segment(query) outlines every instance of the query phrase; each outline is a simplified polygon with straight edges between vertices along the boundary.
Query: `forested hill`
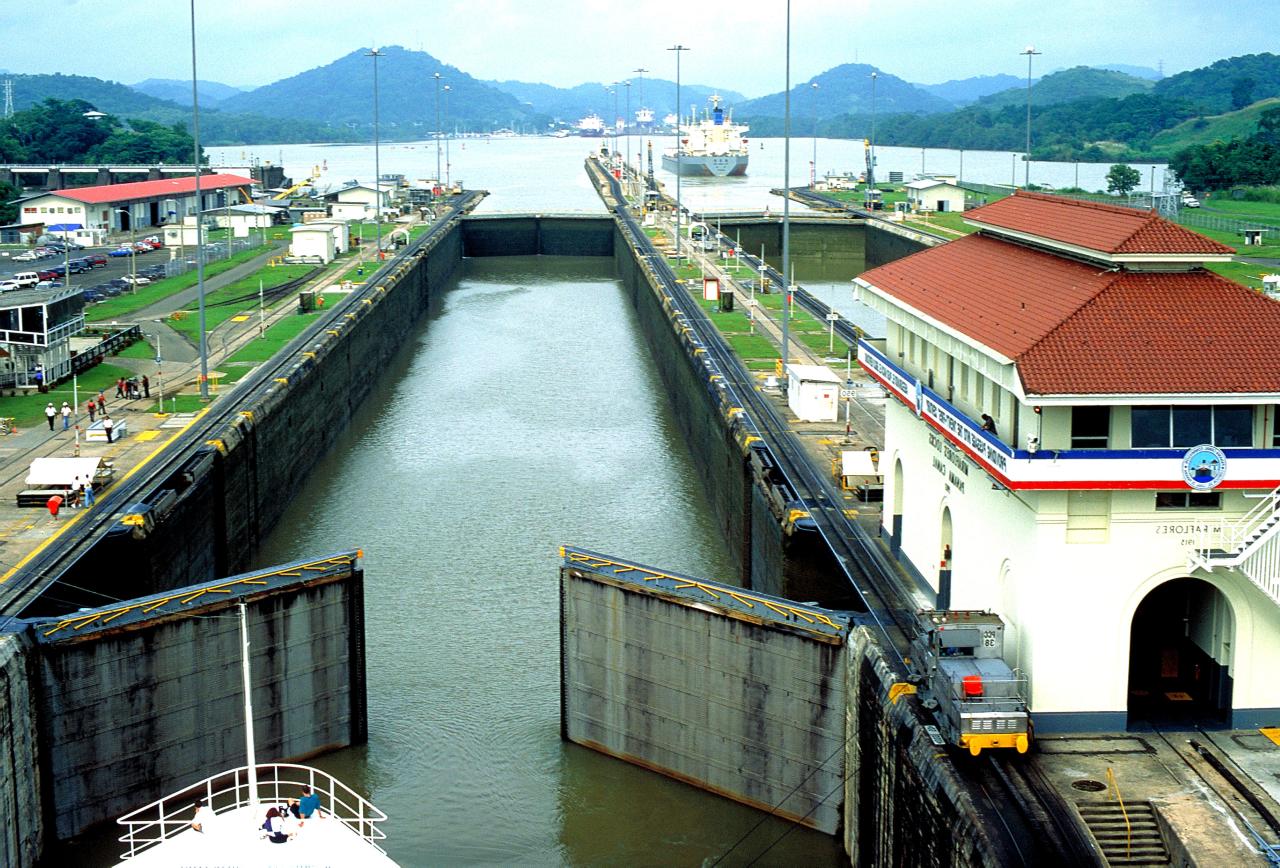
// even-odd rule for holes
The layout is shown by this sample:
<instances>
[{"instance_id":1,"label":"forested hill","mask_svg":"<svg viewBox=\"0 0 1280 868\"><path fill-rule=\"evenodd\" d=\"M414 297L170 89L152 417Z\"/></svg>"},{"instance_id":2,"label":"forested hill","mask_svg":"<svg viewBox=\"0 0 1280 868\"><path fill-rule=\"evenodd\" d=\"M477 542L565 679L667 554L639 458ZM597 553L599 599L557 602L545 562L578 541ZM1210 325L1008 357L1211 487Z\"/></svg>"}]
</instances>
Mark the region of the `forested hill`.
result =
<instances>
[{"instance_id":1,"label":"forested hill","mask_svg":"<svg viewBox=\"0 0 1280 868\"><path fill-rule=\"evenodd\" d=\"M1031 102L1036 106L1052 105L1094 98L1121 98L1133 94L1151 91L1155 85L1153 81L1114 71L1080 66L1047 75L1031 86ZM978 104L985 107L995 109L1010 105L1026 106L1027 91L1024 86L1011 88L979 99Z\"/></svg>"},{"instance_id":2,"label":"forested hill","mask_svg":"<svg viewBox=\"0 0 1280 868\"><path fill-rule=\"evenodd\" d=\"M450 91L441 95L441 127L488 131L496 127L545 129L547 118L509 95L425 53L391 45L382 49L378 61L380 116L383 134L389 138L426 135L435 128L436 106L435 75L439 73L441 87L448 84ZM219 105L222 110L298 118L339 126L350 125L360 128L371 126L373 113L373 58L362 48L331 63L230 98Z\"/></svg>"},{"instance_id":3,"label":"forested hill","mask_svg":"<svg viewBox=\"0 0 1280 868\"><path fill-rule=\"evenodd\" d=\"M1217 61L1209 66L1176 74L1157 83L1153 92L1164 98L1185 100L1197 107L1197 114L1212 115L1242 108L1259 100L1280 95L1280 56L1269 53L1241 56Z\"/></svg>"}]
</instances>

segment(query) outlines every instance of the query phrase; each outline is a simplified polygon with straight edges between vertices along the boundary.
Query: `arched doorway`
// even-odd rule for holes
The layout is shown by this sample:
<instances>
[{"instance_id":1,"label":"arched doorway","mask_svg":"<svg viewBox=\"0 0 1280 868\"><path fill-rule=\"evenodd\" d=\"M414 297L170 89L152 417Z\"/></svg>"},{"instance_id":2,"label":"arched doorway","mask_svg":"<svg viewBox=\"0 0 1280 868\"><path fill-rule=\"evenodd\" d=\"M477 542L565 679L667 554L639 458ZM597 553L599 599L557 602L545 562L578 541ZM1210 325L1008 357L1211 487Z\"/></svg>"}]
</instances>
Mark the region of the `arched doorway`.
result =
<instances>
[{"instance_id":1,"label":"arched doorway","mask_svg":"<svg viewBox=\"0 0 1280 868\"><path fill-rule=\"evenodd\" d=\"M120 228L121 231L128 232L132 230L132 212L128 209L118 209Z\"/></svg>"},{"instance_id":2,"label":"arched doorway","mask_svg":"<svg viewBox=\"0 0 1280 868\"><path fill-rule=\"evenodd\" d=\"M1178 578L1156 587L1143 600L1135 611L1131 627L1128 693L1129 725L1142 722L1158 725L1219 725L1229 723L1232 700L1231 668L1235 621L1229 602L1219 589L1198 578Z\"/></svg>"},{"instance_id":3,"label":"arched doorway","mask_svg":"<svg viewBox=\"0 0 1280 868\"><path fill-rule=\"evenodd\" d=\"M896 459L894 469L892 516L890 543L891 552L897 553L901 549L902 535L904 487L903 472L903 465L901 459Z\"/></svg>"},{"instance_id":4,"label":"arched doorway","mask_svg":"<svg viewBox=\"0 0 1280 868\"><path fill-rule=\"evenodd\" d=\"M951 603L951 584L953 551L952 546L952 519L949 507L944 507L941 522L940 546L938 580L938 590L936 604L936 608L940 610L950 609Z\"/></svg>"}]
</instances>

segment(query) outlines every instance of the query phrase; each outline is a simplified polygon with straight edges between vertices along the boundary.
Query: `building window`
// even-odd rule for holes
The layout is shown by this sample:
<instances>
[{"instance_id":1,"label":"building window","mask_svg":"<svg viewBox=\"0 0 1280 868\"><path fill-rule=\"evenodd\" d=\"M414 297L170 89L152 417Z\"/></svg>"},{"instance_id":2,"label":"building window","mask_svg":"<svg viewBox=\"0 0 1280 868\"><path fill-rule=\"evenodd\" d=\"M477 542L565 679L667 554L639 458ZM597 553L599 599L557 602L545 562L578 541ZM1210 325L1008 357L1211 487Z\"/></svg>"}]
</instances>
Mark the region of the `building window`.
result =
<instances>
[{"instance_id":1,"label":"building window","mask_svg":"<svg viewBox=\"0 0 1280 868\"><path fill-rule=\"evenodd\" d=\"M1077 406L1072 408L1071 427L1071 449L1103 449L1108 446L1109 438L1111 407L1103 406Z\"/></svg>"},{"instance_id":2,"label":"building window","mask_svg":"<svg viewBox=\"0 0 1280 868\"><path fill-rule=\"evenodd\" d=\"M1216 491L1203 492L1185 491L1183 492L1157 492L1155 498L1155 505L1157 510L1172 509L1218 509L1221 505L1221 493Z\"/></svg>"},{"instance_id":3,"label":"building window","mask_svg":"<svg viewBox=\"0 0 1280 868\"><path fill-rule=\"evenodd\" d=\"M1248 406L1201 406L1180 406L1132 407L1131 412L1131 448L1187 448L1204 443L1210 443L1224 448L1252 446L1253 408Z\"/></svg>"}]
</instances>

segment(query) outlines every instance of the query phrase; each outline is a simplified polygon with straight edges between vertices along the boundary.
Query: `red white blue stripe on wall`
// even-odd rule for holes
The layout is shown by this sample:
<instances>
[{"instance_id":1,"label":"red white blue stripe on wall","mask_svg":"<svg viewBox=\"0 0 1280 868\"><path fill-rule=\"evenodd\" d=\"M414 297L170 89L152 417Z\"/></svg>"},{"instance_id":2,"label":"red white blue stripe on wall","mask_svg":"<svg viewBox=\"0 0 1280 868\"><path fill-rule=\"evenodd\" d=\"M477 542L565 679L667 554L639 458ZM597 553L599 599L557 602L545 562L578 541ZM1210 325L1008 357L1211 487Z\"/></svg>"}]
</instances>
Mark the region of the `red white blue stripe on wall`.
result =
<instances>
[{"instance_id":1,"label":"red white blue stripe on wall","mask_svg":"<svg viewBox=\"0 0 1280 868\"><path fill-rule=\"evenodd\" d=\"M1039 449L1035 452L1009 447L867 342L858 341L858 360L861 367L893 396L986 471L993 479L1011 490L1153 490L1272 489L1280 485L1280 449L1219 449L1208 444L1186 449L1085 449L1063 450Z\"/></svg>"}]
</instances>

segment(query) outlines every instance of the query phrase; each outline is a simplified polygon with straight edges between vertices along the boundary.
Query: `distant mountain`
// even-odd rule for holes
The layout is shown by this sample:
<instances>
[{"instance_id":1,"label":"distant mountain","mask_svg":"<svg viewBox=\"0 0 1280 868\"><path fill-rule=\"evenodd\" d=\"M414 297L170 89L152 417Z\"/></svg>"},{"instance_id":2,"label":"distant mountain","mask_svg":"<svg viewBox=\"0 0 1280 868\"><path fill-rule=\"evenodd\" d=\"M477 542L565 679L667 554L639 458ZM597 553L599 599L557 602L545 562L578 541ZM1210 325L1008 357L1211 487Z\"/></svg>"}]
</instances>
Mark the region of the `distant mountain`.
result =
<instances>
[{"instance_id":1,"label":"distant mountain","mask_svg":"<svg viewBox=\"0 0 1280 868\"><path fill-rule=\"evenodd\" d=\"M441 84L450 86L450 93L441 95L441 127L485 131L498 127L510 127L524 130L545 128L547 118L509 94L482 82L424 52L391 46L382 48L378 62L381 134L390 139L426 135L435 128L435 73L441 74ZM361 48L329 64L224 100L218 108L230 112L250 112L269 116L298 118L357 128L371 127L373 114L373 59Z\"/></svg>"},{"instance_id":2,"label":"distant mountain","mask_svg":"<svg viewBox=\"0 0 1280 868\"><path fill-rule=\"evenodd\" d=\"M791 92L791 110L793 119L831 118L843 114L864 114L872 111L872 72L878 73L875 85L875 111L882 114L901 113L924 114L946 112L955 107L945 99L927 92L897 77L865 64L843 64L822 73L809 81L796 85ZM785 93L776 93L745 102L738 106L737 114L742 117L783 117Z\"/></svg>"},{"instance_id":3,"label":"distant mountain","mask_svg":"<svg viewBox=\"0 0 1280 868\"><path fill-rule=\"evenodd\" d=\"M1163 74L1158 70L1147 67L1115 63L1117 64L1105 64L1097 65L1095 68L1120 72L1139 78L1144 78L1154 81L1158 81L1163 78Z\"/></svg>"},{"instance_id":4,"label":"distant mountain","mask_svg":"<svg viewBox=\"0 0 1280 868\"><path fill-rule=\"evenodd\" d=\"M569 124L593 112L608 121L614 110L614 97L606 91L609 85L601 83L586 83L570 88L559 88L545 84L514 81L490 81L485 83L510 94L534 111ZM643 82L634 78L629 91L632 114L641 107L641 86L644 106L653 110L658 121L676 110L676 86L674 82L647 77ZM747 98L735 91L701 85L682 83L680 94L684 112L688 113L691 105L705 106L710 95L718 93L727 107L733 107ZM627 87L621 86L617 96L617 112L620 117L626 114Z\"/></svg>"},{"instance_id":5,"label":"distant mountain","mask_svg":"<svg viewBox=\"0 0 1280 868\"><path fill-rule=\"evenodd\" d=\"M920 84L914 85L918 88L948 101L957 106L963 106L974 102L982 97L1025 84L1025 80L1009 74L996 74L949 81L933 85Z\"/></svg>"},{"instance_id":6,"label":"distant mountain","mask_svg":"<svg viewBox=\"0 0 1280 868\"><path fill-rule=\"evenodd\" d=\"M1204 114L1214 114L1240 109L1256 101L1280 95L1280 56L1264 53L1220 60L1209 66L1176 74L1158 82L1155 87L1155 94L1173 99L1184 99L1194 103Z\"/></svg>"},{"instance_id":7,"label":"distant mountain","mask_svg":"<svg viewBox=\"0 0 1280 868\"><path fill-rule=\"evenodd\" d=\"M145 94L121 83L84 76L55 74L51 75L41 74L30 75L16 74L10 76L13 82L14 107L16 111L24 110L48 98L85 100L102 112L123 116L143 116L152 120L170 120L189 113L176 104ZM168 118L159 117L168 114Z\"/></svg>"},{"instance_id":8,"label":"distant mountain","mask_svg":"<svg viewBox=\"0 0 1280 868\"><path fill-rule=\"evenodd\" d=\"M1096 98L1120 98L1137 93L1150 92L1154 86L1153 81L1114 71L1081 66L1050 74L1032 85L1031 94L1033 105L1045 106ZM1027 97L1025 84L978 99L978 105L992 109L996 109L1011 105L1025 104Z\"/></svg>"},{"instance_id":9,"label":"distant mountain","mask_svg":"<svg viewBox=\"0 0 1280 868\"><path fill-rule=\"evenodd\" d=\"M160 79L153 78L131 85L133 89L153 97L186 106L190 106L192 89L190 80ZM199 95L202 107L212 107L231 96L245 92L244 89L212 81L198 80Z\"/></svg>"}]
</instances>

